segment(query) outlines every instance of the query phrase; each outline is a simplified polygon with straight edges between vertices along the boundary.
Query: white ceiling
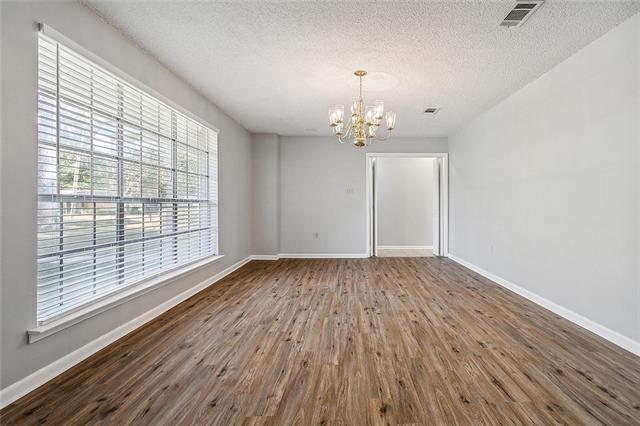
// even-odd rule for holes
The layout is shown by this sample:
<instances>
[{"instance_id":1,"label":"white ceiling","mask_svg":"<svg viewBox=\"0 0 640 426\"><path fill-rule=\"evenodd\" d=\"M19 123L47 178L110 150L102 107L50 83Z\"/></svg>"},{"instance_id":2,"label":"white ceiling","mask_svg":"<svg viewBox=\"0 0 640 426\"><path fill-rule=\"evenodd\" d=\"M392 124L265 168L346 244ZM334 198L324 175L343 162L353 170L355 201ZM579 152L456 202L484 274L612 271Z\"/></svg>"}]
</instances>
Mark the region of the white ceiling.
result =
<instances>
[{"instance_id":1,"label":"white ceiling","mask_svg":"<svg viewBox=\"0 0 640 426\"><path fill-rule=\"evenodd\" d=\"M465 122L542 74L640 9L638 1L571 1L549 0L521 27L509 29L498 25L515 3L511 1L437 2L272 2L268 1L234 2L127 2L98 0L88 2L91 8L171 69L252 132L271 132L283 135L316 135L331 134L327 124L327 108L335 103L348 104L357 91L352 71L360 67L375 73L381 80L365 80L365 100L384 99L388 109L398 111L397 134L401 136L447 136ZM442 107L441 111L432 118L420 112L430 106ZM367 83L382 90L367 92Z\"/></svg>"}]
</instances>

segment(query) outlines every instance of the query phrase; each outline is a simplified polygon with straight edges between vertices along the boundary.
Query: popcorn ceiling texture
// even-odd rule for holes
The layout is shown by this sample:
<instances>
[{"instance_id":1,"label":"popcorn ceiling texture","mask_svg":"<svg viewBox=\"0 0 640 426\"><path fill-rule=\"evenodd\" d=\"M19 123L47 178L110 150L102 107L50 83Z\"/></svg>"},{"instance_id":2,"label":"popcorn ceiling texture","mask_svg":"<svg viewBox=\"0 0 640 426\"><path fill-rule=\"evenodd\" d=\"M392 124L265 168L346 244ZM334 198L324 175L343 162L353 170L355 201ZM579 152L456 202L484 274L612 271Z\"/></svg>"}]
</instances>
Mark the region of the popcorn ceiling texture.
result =
<instances>
[{"instance_id":1,"label":"popcorn ceiling texture","mask_svg":"<svg viewBox=\"0 0 640 426\"><path fill-rule=\"evenodd\" d=\"M515 3L510 1L480 2L261 2L136 2L90 1L87 5L187 81L249 130L287 135L329 134L326 109L335 103L347 104L355 94L352 72L358 68L390 75L390 84L376 84L391 89L368 92L365 78L365 100L382 99L398 113L397 134L401 136L448 136L473 117L536 78L578 50L640 10L640 2L598 1L592 2L548 0L522 27L510 29L498 25ZM429 106L442 107L441 111L432 118L420 113Z\"/></svg>"}]
</instances>

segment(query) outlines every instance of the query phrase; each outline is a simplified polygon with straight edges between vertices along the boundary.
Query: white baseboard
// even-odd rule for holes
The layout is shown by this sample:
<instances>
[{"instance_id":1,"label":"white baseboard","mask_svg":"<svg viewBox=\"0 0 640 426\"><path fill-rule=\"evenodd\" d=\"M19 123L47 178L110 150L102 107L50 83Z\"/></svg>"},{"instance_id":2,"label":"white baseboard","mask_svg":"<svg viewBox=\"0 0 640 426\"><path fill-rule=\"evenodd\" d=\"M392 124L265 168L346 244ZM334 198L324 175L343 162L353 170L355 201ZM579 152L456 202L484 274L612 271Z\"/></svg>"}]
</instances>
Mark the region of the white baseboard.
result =
<instances>
[{"instance_id":1,"label":"white baseboard","mask_svg":"<svg viewBox=\"0 0 640 426\"><path fill-rule=\"evenodd\" d=\"M277 260L279 259L279 255L252 255L250 256L251 260Z\"/></svg>"},{"instance_id":2,"label":"white baseboard","mask_svg":"<svg viewBox=\"0 0 640 426\"><path fill-rule=\"evenodd\" d=\"M0 409L11 403L47 382L117 340L145 324L170 309L233 272L252 260L252 256L249 256L204 281L177 295L158 306L109 332L22 379L5 388L0 390Z\"/></svg>"},{"instance_id":3,"label":"white baseboard","mask_svg":"<svg viewBox=\"0 0 640 426\"><path fill-rule=\"evenodd\" d=\"M274 260L292 258L308 259L325 258L367 258L370 256L365 253L298 253L281 253L276 255L252 255L250 260Z\"/></svg>"},{"instance_id":4,"label":"white baseboard","mask_svg":"<svg viewBox=\"0 0 640 426\"><path fill-rule=\"evenodd\" d=\"M278 258L301 258L305 259L328 258L365 258L370 257L365 253L347 253L345 254L337 253L282 253L278 255Z\"/></svg>"},{"instance_id":5,"label":"white baseboard","mask_svg":"<svg viewBox=\"0 0 640 426\"><path fill-rule=\"evenodd\" d=\"M632 339L591 320L530 291L525 289L481 268L450 253L448 257L452 260L469 269L543 307L588 330L628 351L640 356L640 343Z\"/></svg>"},{"instance_id":6,"label":"white baseboard","mask_svg":"<svg viewBox=\"0 0 640 426\"><path fill-rule=\"evenodd\" d=\"M378 250L382 249L383 250L432 250L434 246L428 245L430 246L408 246L388 245L378 245L377 248Z\"/></svg>"}]
</instances>

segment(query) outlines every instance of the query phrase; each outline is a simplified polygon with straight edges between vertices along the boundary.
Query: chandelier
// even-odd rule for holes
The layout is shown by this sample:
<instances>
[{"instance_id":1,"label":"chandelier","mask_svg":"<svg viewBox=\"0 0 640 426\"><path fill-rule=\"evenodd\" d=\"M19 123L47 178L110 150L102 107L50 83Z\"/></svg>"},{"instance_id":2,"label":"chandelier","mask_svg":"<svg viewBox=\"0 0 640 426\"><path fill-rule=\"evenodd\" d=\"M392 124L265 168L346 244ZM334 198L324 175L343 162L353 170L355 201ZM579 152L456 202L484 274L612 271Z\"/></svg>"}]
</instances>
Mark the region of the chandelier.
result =
<instances>
[{"instance_id":1,"label":"chandelier","mask_svg":"<svg viewBox=\"0 0 640 426\"><path fill-rule=\"evenodd\" d=\"M344 105L336 105L329 109L329 124L333 129L335 135L340 143L344 143L349 140L357 147L362 147L370 145L374 140L383 141L389 139L391 132L395 127L396 115L394 111L389 111L384 114L384 102L380 100L374 101L374 104L366 106L362 95L362 78L368 73L363 70L357 70L353 73L359 78L359 95L358 99L354 100L351 106L351 117L345 124L344 119ZM378 130L384 117L385 120L387 135L382 137L378 135Z\"/></svg>"}]
</instances>

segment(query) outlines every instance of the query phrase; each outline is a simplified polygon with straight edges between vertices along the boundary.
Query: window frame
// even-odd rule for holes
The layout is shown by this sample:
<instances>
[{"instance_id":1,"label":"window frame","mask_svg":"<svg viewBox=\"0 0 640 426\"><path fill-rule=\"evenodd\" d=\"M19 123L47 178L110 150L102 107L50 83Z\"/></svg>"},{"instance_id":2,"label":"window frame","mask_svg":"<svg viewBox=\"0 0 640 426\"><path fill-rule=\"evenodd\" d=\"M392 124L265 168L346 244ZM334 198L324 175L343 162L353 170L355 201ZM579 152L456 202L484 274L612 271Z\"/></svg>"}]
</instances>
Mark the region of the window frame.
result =
<instances>
[{"instance_id":1,"label":"window frame","mask_svg":"<svg viewBox=\"0 0 640 426\"><path fill-rule=\"evenodd\" d=\"M170 139L172 146L172 156L176 155L177 138L175 134L176 128L173 123L175 114L180 114L204 128L212 134L213 141L207 140L208 159L215 155L215 166L212 170L207 163L207 198L213 194L214 199L207 199L208 208L211 209L209 219L214 227L215 243L213 253L205 256L194 258L139 278L131 282L109 290L93 298L86 300L56 314L41 320L36 312L37 328L29 332L30 342L32 334L38 336L44 331L62 328L66 328L65 324L75 323L79 320L93 316L111 306L116 306L174 279L178 276L202 267L223 257L219 248L219 184L218 129L172 102L158 93L47 26L39 24L40 33L36 43L40 43L40 36L43 35L55 43L60 44L115 77L118 81L166 106L171 111L172 121L172 134ZM118 208L133 201L124 201L123 193L119 191L118 201L114 201ZM176 162L171 165L173 169L173 195L177 198L176 185ZM40 160L40 130L38 133L38 165ZM177 206L182 200L171 198L172 205ZM141 168L144 163L142 159L133 163ZM117 161L120 167L124 160L121 155ZM119 175L117 184L119 188L123 183ZM39 313L40 305L38 300L36 304ZM56 171L56 180L59 181L59 175ZM55 91L60 90L59 82ZM36 190L40 196L38 183ZM140 200L144 198L141 191ZM60 196L59 190L56 196ZM213 185L213 189L208 188Z\"/></svg>"}]
</instances>

